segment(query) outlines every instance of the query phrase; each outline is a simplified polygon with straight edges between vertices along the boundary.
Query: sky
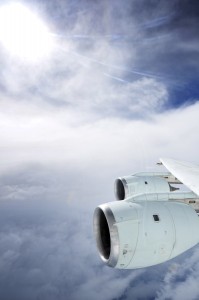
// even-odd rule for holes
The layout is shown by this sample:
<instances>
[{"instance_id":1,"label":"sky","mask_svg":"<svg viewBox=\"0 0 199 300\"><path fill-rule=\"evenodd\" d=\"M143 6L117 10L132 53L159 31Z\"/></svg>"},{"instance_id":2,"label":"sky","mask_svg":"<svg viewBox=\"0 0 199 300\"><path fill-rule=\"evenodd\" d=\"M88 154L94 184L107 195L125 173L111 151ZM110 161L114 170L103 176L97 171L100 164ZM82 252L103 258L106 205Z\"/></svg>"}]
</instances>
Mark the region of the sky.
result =
<instances>
[{"instance_id":1,"label":"sky","mask_svg":"<svg viewBox=\"0 0 199 300\"><path fill-rule=\"evenodd\" d=\"M171 261L152 267L136 270L116 270L104 265L100 259L96 248L92 225L94 208L103 203L115 200L113 187L115 178L141 171L163 170L155 165L161 156L193 162L199 165L198 150L199 76L198 1L173 0L169 1L146 0L106 1L77 0L7 1L1 0L0 5L0 210L0 300L55 300L103 299L110 300L161 300L198 299L199 261L199 247L197 246Z\"/></svg>"}]
</instances>

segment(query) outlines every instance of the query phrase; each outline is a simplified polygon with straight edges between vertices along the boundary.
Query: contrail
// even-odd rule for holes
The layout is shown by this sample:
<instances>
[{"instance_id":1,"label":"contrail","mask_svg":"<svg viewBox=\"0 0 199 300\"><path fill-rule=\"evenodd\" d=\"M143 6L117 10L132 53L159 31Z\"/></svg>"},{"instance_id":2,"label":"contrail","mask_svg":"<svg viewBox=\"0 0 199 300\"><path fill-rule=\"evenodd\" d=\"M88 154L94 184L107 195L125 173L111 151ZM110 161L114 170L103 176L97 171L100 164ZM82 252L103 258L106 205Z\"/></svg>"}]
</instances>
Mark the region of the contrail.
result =
<instances>
[{"instance_id":1,"label":"contrail","mask_svg":"<svg viewBox=\"0 0 199 300\"><path fill-rule=\"evenodd\" d=\"M55 37L66 39L77 39L94 40L105 39L116 40L129 38L129 39L133 37L133 36L119 34L105 35L94 35L76 34L69 35L63 34L65 35L59 34L51 33L49 34Z\"/></svg>"},{"instance_id":2,"label":"contrail","mask_svg":"<svg viewBox=\"0 0 199 300\"><path fill-rule=\"evenodd\" d=\"M70 51L66 50L62 47L58 47L63 51L72 54L79 57L87 60L93 63L106 67L117 70L122 71L140 76L158 79L160 79L163 77L149 72L147 72L134 69L130 69L122 66L110 64L87 56L74 51ZM52 33L53 36L65 39L70 38L85 39L89 38L92 39L97 38L97 36L79 35L70 35L72 36L63 35ZM104 72L103 73L104 75L108 77L110 77L118 81L125 83L129 83L131 81L128 81L122 78L115 76L108 74L110 73ZM121 38L121 35L104 35L103 37L119 39Z\"/></svg>"},{"instance_id":3,"label":"contrail","mask_svg":"<svg viewBox=\"0 0 199 300\"><path fill-rule=\"evenodd\" d=\"M164 16L163 16L150 20L144 23L139 25L139 27L150 28L152 28L160 26L166 23L167 23L172 20L175 15L175 12Z\"/></svg>"},{"instance_id":4,"label":"contrail","mask_svg":"<svg viewBox=\"0 0 199 300\"><path fill-rule=\"evenodd\" d=\"M83 58L89 61L103 66L122 71L141 76L152 78L159 80L161 80L165 79L165 76L161 75L161 74L149 72L144 70L140 71L139 69L135 69L135 68L131 69L121 66L110 64L87 56L74 51L65 50L65 49L60 47L61 50L66 52ZM97 36L83 35L63 35L52 33L51 32L52 36L60 38L64 40L68 39L79 40L77 39L88 40L93 40L101 38L111 38L121 44L125 41L126 42L125 38L130 38L130 36L126 36L118 34L110 35ZM160 35L153 37L146 37L142 39L134 39L133 43L134 42L136 42L136 45L141 44L148 44L153 43L153 44L162 42L163 39L167 39L171 37L171 34L162 34L164 35ZM122 41L120 40L123 39Z\"/></svg>"},{"instance_id":5,"label":"contrail","mask_svg":"<svg viewBox=\"0 0 199 300\"><path fill-rule=\"evenodd\" d=\"M138 71L136 70L134 70L119 66L106 63L92 58L90 58L86 56L73 51L71 51L71 53L77 56L79 56L88 60L95 63L108 67L119 70L127 72L138 75L154 78L161 78L161 76L155 75L151 73ZM66 50L61 49L64 51Z\"/></svg>"},{"instance_id":6,"label":"contrail","mask_svg":"<svg viewBox=\"0 0 199 300\"><path fill-rule=\"evenodd\" d=\"M115 76L111 75L107 73L103 73L104 75L111 78L121 82L124 83L131 83L128 81Z\"/></svg>"}]
</instances>

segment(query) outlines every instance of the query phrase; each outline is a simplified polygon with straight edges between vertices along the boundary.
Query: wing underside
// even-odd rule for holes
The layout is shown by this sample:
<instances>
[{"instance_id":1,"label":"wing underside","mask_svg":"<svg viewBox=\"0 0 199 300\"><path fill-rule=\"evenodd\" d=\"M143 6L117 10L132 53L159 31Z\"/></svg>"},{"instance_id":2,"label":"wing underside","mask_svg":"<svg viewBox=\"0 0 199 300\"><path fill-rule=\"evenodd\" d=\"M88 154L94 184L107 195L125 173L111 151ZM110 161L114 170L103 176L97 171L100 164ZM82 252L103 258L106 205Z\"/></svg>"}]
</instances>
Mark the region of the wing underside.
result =
<instances>
[{"instance_id":1,"label":"wing underside","mask_svg":"<svg viewBox=\"0 0 199 300\"><path fill-rule=\"evenodd\" d=\"M160 160L165 167L166 167L168 171L172 173L173 177L174 176L185 185L192 191L199 196L199 166L194 164L185 162L183 161L179 161L171 159L165 158L161 158Z\"/></svg>"}]
</instances>

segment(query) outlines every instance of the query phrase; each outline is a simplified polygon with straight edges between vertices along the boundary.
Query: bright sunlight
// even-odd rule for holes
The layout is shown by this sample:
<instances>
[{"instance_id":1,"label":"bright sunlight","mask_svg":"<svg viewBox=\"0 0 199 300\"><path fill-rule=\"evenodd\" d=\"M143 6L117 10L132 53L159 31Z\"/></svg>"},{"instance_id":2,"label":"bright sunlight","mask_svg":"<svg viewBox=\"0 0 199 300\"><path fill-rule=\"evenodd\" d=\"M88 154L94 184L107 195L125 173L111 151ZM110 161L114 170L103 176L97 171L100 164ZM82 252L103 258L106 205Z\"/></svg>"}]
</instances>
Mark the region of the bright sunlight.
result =
<instances>
[{"instance_id":1,"label":"bright sunlight","mask_svg":"<svg viewBox=\"0 0 199 300\"><path fill-rule=\"evenodd\" d=\"M30 62L36 62L40 61L45 58L49 57L52 52L53 48L53 39L45 23L35 14L29 9L23 5L19 3L11 3L0 7L0 42L2 45L11 55L23 60Z\"/></svg>"}]
</instances>

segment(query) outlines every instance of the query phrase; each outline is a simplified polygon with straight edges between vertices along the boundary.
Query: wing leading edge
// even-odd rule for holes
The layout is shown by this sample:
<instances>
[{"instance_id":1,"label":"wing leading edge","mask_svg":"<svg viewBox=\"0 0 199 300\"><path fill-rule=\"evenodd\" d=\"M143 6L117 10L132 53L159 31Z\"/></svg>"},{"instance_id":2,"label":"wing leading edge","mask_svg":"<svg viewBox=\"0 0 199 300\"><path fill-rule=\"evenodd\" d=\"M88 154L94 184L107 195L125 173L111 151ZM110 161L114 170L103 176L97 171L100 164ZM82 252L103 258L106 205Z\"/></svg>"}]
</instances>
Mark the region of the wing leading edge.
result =
<instances>
[{"instance_id":1,"label":"wing leading edge","mask_svg":"<svg viewBox=\"0 0 199 300\"><path fill-rule=\"evenodd\" d=\"M180 181L196 194L199 196L199 166L194 164L185 162L183 161L179 161L171 159L165 158L161 158L160 160L165 167Z\"/></svg>"}]
</instances>

